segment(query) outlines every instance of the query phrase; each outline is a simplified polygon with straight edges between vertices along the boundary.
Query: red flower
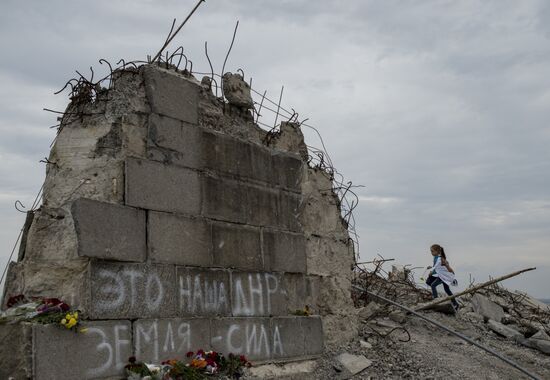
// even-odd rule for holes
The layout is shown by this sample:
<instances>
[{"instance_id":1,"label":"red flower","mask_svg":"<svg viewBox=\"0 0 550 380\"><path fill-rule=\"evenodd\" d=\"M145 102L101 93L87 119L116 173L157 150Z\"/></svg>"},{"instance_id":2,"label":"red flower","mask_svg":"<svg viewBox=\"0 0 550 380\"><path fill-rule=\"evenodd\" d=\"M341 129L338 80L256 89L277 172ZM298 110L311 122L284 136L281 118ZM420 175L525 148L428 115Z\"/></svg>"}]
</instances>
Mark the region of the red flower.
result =
<instances>
[{"instance_id":1,"label":"red flower","mask_svg":"<svg viewBox=\"0 0 550 380\"><path fill-rule=\"evenodd\" d=\"M129 357L128 361L133 364L134 363L136 362L136 357L134 356L130 356L132 357Z\"/></svg>"},{"instance_id":2,"label":"red flower","mask_svg":"<svg viewBox=\"0 0 550 380\"><path fill-rule=\"evenodd\" d=\"M57 305L61 310L61 311L65 312L69 310L70 308L71 307L67 304L63 302Z\"/></svg>"},{"instance_id":3,"label":"red flower","mask_svg":"<svg viewBox=\"0 0 550 380\"><path fill-rule=\"evenodd\" d=\"M241 362L245 363L247 360L245 356L244 355L240 355L239 359L240 359Z\"/></svg>"},{"instance_id":4,"label":"red flower","mask_svg":"<svg viewBox=\"0 0 550 380\"><path fill-rule=\"evenodd\" d=\"M194 352L190 351L188 353L187 351L186 357L188 357L188 358L192 356L193 356Z\"/></svg>"},{"instance_id":5,"label":"red flower","mask_svg":"<svg viewBox=\"0 0 550 380\"><path fill-rule=\"evenodd\" d=\"M205 353L203 349L199 349L197 352L197 356L198 355L204 356Z\"/></svg>"},{"instance_id":6,"label":"red flower","mask_svg":"<svg viewBox=\"0 0 550 380\"><path fill-rule=\"evenodd\" d=\"M9 308L10 308L19 304L24 304L22 303L28 302L23 294L18 294L20 295L13 296L8 299L6 306Z\"/></svg>"}]
</instances>

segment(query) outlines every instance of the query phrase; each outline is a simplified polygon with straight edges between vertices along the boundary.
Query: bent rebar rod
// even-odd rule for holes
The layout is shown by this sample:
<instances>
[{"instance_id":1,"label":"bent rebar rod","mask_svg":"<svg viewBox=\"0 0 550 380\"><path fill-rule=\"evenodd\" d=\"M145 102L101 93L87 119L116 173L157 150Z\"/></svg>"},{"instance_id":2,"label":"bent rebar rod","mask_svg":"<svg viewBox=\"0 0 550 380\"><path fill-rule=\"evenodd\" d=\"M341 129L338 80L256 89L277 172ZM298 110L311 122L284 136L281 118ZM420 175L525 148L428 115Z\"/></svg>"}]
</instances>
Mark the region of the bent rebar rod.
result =
<instances>
[{"instance_id":1,"label":"bent rebar rod","mask_svg":"<svg viewBox=\"0 0 550 380\"><path fill-rule=\"evenodd\" d=\"M402 309L434 325L435 325L469 343L485 351L498 358L517 369L531 378L535 380L543 380L536 375L535 375L499 353L476 342L472 339L455 331L444 325L417 312L412 309L397 303L384 297L369 291L356 285L352 285L352 287L359 291L365 292L370 295L378 298Z\"/></svg>"}]
</instances>

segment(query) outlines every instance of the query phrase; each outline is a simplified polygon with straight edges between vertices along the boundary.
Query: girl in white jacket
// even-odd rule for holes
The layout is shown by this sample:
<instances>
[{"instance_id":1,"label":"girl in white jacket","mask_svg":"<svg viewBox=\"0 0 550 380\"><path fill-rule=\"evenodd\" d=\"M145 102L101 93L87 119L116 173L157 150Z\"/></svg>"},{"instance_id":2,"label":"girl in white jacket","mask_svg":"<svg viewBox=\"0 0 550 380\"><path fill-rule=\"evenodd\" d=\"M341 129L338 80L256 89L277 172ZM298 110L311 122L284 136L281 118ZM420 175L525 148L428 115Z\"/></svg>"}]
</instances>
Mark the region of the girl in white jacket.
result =
<instances>
[{"instance_id":1,"label":"girl in white jacket","mask_svg":"<svg viewBox=\"0 0 550 380\"><path fill-rule=\"evenodd\" d=\"M433 262L433 266L427 268L432 270L426 282L432 289L432 294L434 299L438 297L437 286L442 284L447 295L451 296L453 294L450 289L449 285L456 285L456 281L454 271L450 266L447 260L443 247L437 244L431 246L430 250L434 260ZM455 298L451 302L456 311L459 305Z\"/></svg>"}]
</instances>

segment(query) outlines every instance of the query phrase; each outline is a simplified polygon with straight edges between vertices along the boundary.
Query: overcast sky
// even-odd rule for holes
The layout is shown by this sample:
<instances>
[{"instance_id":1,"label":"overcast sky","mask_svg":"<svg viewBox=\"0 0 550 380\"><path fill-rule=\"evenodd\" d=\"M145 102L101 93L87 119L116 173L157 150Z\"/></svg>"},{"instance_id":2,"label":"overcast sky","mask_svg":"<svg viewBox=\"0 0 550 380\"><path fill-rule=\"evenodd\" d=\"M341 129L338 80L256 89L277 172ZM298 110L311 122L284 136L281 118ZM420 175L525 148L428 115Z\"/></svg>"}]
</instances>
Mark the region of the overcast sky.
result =
<instances>
[{"instance_id":1,"label":"overcast sky","mask_svg":"<svg viewBox=\"0 0 550 380\"><path fill-rule=\"evenodd\" d=\"M379 254L416 267L430 264L429 246L435 242L444 246L463 286L471 273L478 282L532 265L539 269L504 283L509 287L524 290L537 297L550 298L550 1L363 1L223 1L209 0L201 6L168 49L183 45L196 70L209 71L203 48L206 40L215 71L220 73L236 21L240 21L236 40L225 71L244 70L247 79L253 76L253 87L276 100L284 84L283 106L294 109L320 131L336 168L355 184L365 186L356 190L361 200L355 212L362 259L367 260ZM120 59L143 59L159 49L175 16L180 22L195 4L194 0L59 1L1 0L0 13L0 265L6 262L25 217L13 208L17 199L29 208L44 179L45 166L37 161L48 155L56 117L41 108L65 109L67 95L52 95L78 70L85 73L91 65L100 73L99 57L115 63ZM308 145L321 146L316 136L305 129Z\"/></svg>"}]
</instances>

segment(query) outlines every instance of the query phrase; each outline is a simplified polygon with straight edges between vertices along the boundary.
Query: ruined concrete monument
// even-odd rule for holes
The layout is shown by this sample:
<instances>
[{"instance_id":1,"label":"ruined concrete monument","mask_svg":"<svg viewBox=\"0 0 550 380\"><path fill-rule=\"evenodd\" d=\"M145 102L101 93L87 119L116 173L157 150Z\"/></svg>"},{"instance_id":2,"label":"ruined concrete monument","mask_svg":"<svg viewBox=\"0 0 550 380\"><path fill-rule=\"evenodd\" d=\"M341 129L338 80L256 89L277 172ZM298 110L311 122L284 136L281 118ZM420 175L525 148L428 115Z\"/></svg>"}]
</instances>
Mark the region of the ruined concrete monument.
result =
<instances>
[{"instance_id":1,"label":"ruined concrete monument","mask_svg":"<svg viewBox=\"0 0 550 380\"><path fill-rule=\"evenodd\" d=\"M10 263L4 292L3 307L10 296L22 294L28 297L58 297L80 311L87 333L76 333L51 325L22 323L0 325L1 349L0 378L69 379L101 379L122 377L129 356L148 362L159 362L200 348L246 355L254 362L285 361L314 357L356 335L356 320L350 292L354 251L328 173L307 164L308 153L299 124L283 122L279 132L270 133L258 127L252 118L250 90L238 75L224 75L226 102L212 93L209 80L199 81L189 74L164 65L146 65L114 70L111 86L91 97L83 90L74 96L61 121L61 128L50 154L41 207L28 215L17 262ZM307 306L313 315L295 315Z\"/></svg>"}]
</instances>

